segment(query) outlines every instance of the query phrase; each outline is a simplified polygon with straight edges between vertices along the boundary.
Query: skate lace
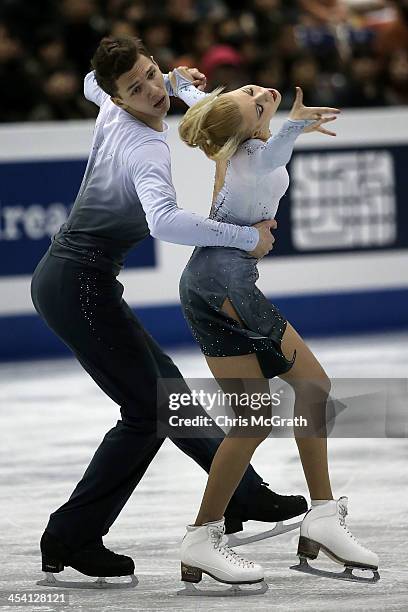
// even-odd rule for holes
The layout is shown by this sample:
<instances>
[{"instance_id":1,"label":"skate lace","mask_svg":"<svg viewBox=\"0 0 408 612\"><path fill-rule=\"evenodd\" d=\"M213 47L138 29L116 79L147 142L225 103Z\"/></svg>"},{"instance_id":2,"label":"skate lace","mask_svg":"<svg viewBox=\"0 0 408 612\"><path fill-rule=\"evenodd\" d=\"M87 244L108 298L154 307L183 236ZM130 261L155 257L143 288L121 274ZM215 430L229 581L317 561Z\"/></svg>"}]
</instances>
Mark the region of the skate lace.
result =
<instances>
[{"instance_id":1,"label":"skate lace","mask_svg":"<svg viewBox=\"0 0 408 612\"><path fill-rule=\"evenodd\" d=\"M350 532L346 523L346 517L348 513L347 507L341 504L339 504L339 518L340 524L343 528L349 537L355 541L360 547L368 551L370 549L368 549L361 544L354 535Z\"/></svg>"},{"instance_id":2,"label":"skate lace","mask_svg":"<svg viewBox=\"0 0 408 612\"><path fill-rule=\"evenodd\" d=\"M227 538L224 534L224 527L212 529L211 535L211 539L214 549L218 550L228 561L230 561L239 566L248 568L249 567L254 567L254 563L236 553L235 551L228 546L227 542Z\"/></svg>"}]
</instances>

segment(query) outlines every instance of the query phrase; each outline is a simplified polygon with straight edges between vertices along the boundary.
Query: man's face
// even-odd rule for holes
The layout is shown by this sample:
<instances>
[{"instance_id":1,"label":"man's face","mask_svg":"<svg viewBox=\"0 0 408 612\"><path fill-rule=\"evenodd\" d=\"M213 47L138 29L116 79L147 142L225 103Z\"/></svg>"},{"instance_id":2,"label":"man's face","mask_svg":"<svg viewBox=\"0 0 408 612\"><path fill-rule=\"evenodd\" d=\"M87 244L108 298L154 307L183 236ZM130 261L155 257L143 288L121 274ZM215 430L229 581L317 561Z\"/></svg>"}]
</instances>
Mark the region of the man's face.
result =
<instances>
[{"instance_id":1,"label":"man's face","mask_svg":"<svg viewBox=\"0 0 408 612\"><path fill-rule=\"evenodd\" d=\"M170 102L165 86L163 77L156 63L152 59L141 55L132 68L117 79L118 95L112 98L113 102L136 116L140 115L142 120L144 116L156 118L163 118L169 110Z\"/></svg>"}]
</instances>

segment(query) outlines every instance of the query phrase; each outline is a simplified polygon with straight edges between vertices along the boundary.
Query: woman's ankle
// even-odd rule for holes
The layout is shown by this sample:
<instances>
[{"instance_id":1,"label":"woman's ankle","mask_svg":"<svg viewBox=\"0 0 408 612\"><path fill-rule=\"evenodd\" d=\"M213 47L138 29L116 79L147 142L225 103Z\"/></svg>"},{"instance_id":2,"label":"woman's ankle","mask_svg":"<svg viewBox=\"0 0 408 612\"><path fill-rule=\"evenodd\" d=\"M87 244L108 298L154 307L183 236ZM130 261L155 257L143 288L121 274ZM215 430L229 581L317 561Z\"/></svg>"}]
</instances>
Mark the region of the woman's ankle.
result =
<instances>
[{"instance_id":1,"label":"woman's ankle","mask_svg":"<svg viewBox=\"0 0 408 612\"><path fill-rule=\"evenodd\" d=\"M316 499L312 498L311 501L311 506L313 507L325 504L326 503L333 500L333 496L332 495L324 498Z\"/></svg>"},{"instance_id":2,"label":"woman's ankle","mask_svg":"<svg viewBox=\"0 0 408 612\"><path fill-rule=\"evenodd\" d=\"M224 519L223 515L218 516L214 515L199 515L196 520L194 524L194 526L199 527L197 526L202 526L209 523L218 522Z\"/></svg>"}]
</instances>

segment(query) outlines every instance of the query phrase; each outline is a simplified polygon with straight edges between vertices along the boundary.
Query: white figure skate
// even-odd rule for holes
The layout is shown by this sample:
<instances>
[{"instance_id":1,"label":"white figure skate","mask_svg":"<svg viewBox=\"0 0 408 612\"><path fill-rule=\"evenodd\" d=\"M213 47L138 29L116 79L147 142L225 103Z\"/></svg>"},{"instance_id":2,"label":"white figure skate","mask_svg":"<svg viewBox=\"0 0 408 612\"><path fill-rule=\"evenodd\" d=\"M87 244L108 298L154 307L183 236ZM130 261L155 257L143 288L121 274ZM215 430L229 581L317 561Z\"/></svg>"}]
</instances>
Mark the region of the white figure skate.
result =
<instances>
[{"instance_id":1,"label":"white figure skate","mask_svg":"<svg viewBox=\"0 0 408 612\"><path fill-rule=\"evenodd\" d=\"M245 596L265 593L268 587L264 580L264 573L262 567L240 556L227 545L227 538L224 534L224 520L207 523L201 526L187 526L187 532L183 540L181 548L181 579L187 587L176 594L181 595L195 596L199 595L210 596ZM197 589L193 584L201 581L203 572L220 582L232 585L229 589L221 590L212 589L212 590ZM259 588L255 589L242 589L240 585L252 585L259 584Z\"/></svg>"},{"instance_id":2,"label":"white figure skate","mask_svg":"<svg viewBox=\"0 0 408 612\"><path fill-rule=\"evenodd\" d=\"M348 530L345 520L347 513L348 497L342 497L338 500L331 500L324 504L312 507L306 515L301 524L299 541L297 554L300 560L299 564L289 568L299 571L324 577L368 583L377 582L380 578L378 571L378 558L376 554L361 545ZM341 572L333 572L318 569L309 565L307 559L316 559L320 550L333 560L345 566L345 570ZM363 570L372 570L373 577L365 577L353 574L354 569Z\"/></svg>"}]
</instances>

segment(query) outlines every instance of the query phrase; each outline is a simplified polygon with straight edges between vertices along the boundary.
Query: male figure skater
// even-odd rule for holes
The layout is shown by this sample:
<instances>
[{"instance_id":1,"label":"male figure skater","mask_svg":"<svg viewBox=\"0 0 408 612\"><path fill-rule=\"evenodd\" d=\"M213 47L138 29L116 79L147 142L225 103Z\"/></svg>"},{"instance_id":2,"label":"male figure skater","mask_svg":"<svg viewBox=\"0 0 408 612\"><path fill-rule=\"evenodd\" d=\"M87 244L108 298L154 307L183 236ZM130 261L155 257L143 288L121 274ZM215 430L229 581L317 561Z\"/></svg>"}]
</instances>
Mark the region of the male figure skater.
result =
<instances>
[{"instance_id":1,"label":"male figure skater","mask_svg":"<svg viewBox=\"0 0 408 612\"><path fill-rule=\"evenodd\" d=\"M158 379L180 379L180 391L188 390L177 367L146 331L122 298L123 287L116 279L128 251L150 233L156 238L179 244L206 246L230 246L245 250L258 258L270 251L273 243L271 229L277 226L273 220L263 222L254 227L240 227L216 222L178 208L170 171L170 152L166 143L167 127L163 120L168 110L171 87L140 41L132 37L103 39L93 58L94 71L85 77L84 95L100 107L86 171L71 214L54 238L49 250L38 265L32 280L32 299L37 310L54 332L67 344L96 383L120 406L121 419L106 435L68 501L52 514L41 540L43 572L60 572L68 565L89 576L133 575L135 565L130 557L115 554L104 547L102 541L163 442L156 435L156 395ZM227 532L242 530L242 522L249 519L274 522L299 515L307 510L303 496L280 496L270 491L253 469L249 467L226 512ZM221 439L201 438L197 439L173 439L174 443L208 472ZM198 77L197 71L192 70L192 77Z\"/></svg>"}]
</instances>

